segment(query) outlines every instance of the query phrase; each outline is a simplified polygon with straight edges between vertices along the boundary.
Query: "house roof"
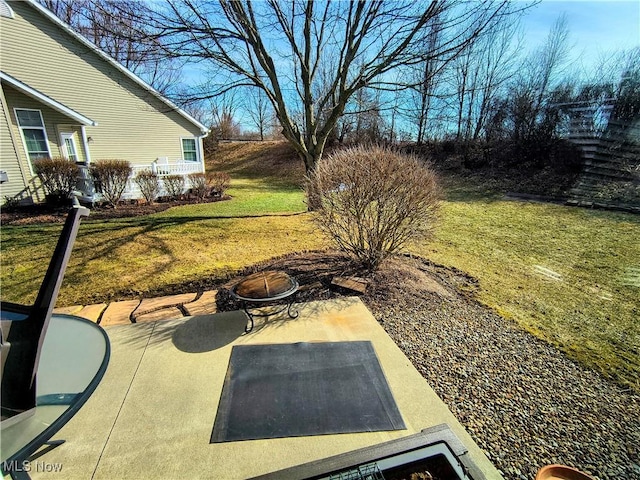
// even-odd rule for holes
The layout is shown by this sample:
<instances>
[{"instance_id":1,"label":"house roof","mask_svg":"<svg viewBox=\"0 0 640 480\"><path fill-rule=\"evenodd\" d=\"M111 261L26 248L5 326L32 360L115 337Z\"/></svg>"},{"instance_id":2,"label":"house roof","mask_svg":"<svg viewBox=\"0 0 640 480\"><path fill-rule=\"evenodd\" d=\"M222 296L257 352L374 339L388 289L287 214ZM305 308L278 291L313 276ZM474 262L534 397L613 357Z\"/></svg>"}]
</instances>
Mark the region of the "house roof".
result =
<instances>
[{"instance_id":1,"label":"house roof","mask_svg":"<svg viewBox=\"0 0 640 480\"><path fill-rule=\"evenodd\" d=\"M205 136L209 131L208 128L161 94L155 89L135 74L123 66L87 39L75 31L68 25L57 17L50 11L35 0L26 0L26 3L68 33L78 41L92 50L100 57L127 76L136 83L180 115L199 128Z\"/></svg>"},{"instance_id":2,"label":"house roof","mask_svg":"<svg viewBox=\"0 0 640 480\"><path fill-rule=\"evenodd\" d=\"M14 88L31 97L67 116L86 126L98 126L97 122L87 117L26 84L15 78L5 73L0 71L0 80L8 84Z\"/></svg>"}]
</instances>

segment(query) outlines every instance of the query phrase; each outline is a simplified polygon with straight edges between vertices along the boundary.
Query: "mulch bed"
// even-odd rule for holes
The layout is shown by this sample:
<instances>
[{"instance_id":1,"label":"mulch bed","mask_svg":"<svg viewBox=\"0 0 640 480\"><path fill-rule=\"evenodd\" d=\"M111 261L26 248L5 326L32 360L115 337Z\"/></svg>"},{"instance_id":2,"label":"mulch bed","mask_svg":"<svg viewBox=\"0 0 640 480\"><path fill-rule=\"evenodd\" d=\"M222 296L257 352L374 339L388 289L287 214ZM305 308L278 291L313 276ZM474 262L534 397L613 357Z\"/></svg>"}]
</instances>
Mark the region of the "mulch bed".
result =
<instances>
[{"instance_id":1,"label":"mulch bed","mask_svg":"<svg viewBox=\"0 0 640 480\"><path fill-rule=\"evenodd\" d=\"M172 207L201 203L208 203L229 200L231 196L217 197L211 196L200 201L193 198L183 198L174 200L158 199L154 204L147 204L142 201L122 201L116 209L109 205L96 205L91 208L91 213L88 220L102 220L143 216L164 211ZM10 209L3 208L0 214L0 224L5 225L26 225L48 223L64 223L69 207L54 208L45 204L34 204L21 206Z\"/></svg>"}]
</instances>

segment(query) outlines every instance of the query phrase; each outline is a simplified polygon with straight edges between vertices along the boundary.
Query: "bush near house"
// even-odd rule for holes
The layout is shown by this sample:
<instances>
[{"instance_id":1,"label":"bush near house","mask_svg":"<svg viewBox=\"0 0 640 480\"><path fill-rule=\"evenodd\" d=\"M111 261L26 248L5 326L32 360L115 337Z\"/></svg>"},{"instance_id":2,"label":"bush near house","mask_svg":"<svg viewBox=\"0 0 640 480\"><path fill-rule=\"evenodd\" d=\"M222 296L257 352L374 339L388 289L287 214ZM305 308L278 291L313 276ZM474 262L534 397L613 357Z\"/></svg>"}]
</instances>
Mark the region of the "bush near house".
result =
<instances>
[{"instance_id":1,"label":"bush near house","mask_svg":"<svg viewBox=\"0 0 640 480\"><path fill-rule=\"evenodd\" d=\"M384 147L354 147L338 151L320 161L307 186L307 195L318 198L320 207L315 216L316 223L331 238L338 248L354 257L369 269L375 270L386 257L406 246L412 240L428 238L432 232L439 208L439 190L434 172L416 157L402 154Z\"/></svg>"},{"instance_id":2,"label":"bush near house","mask_svg":"<svg viewBox=\"0 0 640 480\"><path fill-rule=\"evenodd\" d=\"M207 179L205 173L193 173L188 176L191 187L191 193L201 200L205 198L209 190L207 183Z\"/></svg>"},{"instance_id":3,"label":"bush near house","mask_svg":"<svg viewBox=\"0 0 640 480\"><path fill-rule=\"evenodd\" d=\"M230 186L230 175L225 172L212 172L207 175L207 181L211 188L211 194L218 197L223 197L225 192Z\"/></svg>"},{"instance_id":4,"label":"bush near house","mask_svg":"<svg viewBox=\"0 0 640 480\"><path fill-rule=\"evenodd\" d=\"M225 172L211 172L207 173L194 173L189 175L189 180L191 187L191 193L201 200L208 196L219 197L223 197L225 192L230 187L230 176Z\"/></svg>"},{"instance_id":5,"label":"bush near house","mask_svg":"<svg viewBox=\"0 0 640 480\"><path fill-rule=\"evenodd\" d=\"M57 206L68 205L73 191L75 190L80 172L79 167L73 162L65 158L58 157L54 158L45 158L34 161L34 168L45 190L46 196L46 202L52 206Z\"/></svg>"},{"instance_id":6,"label":"bush near house","mask_svg":"<svg viewBox=\"0 0 640 480\"><path fill-rule=\"evenodd\" d=\"M96 186L96 190L101 193L104 199L115 208L120 201L126 188L128 179L131 174L132 170L130 163L126 160L108 159L99 160L92 164L90 168L90 172Z\"/></svg>"},{"instance_id":7,"label":"bush near house","mask_svg":"<svg viewBox=\"0 0 640 480\"><path fill-rule=\"evenodd\" d=\"M134 178L134 179L147 203L152 204L158 196L160 192L159 176L154 172L147 170L139 172Z\"/></svg>"},{"instance_id":8,"label":"bush near house","mask_svg":"<svg viewBox=\"0 0 640 480\"><path fill-rule=\"evenodd\" d=\"M168 197L173 198L178 198L183 193L185 186L185 180L184 176L180 175L168 175L162 179L164 187Z\"/></svg>"},{"instance_id":9,"label":"bush near house","mask_svg":"<svg viewBox=\"0 0 640 480\"><path fill-rule=\"evenodd\" d=\"M5 201L2 205L2 210L6 212L12 212L17 210L20 206L20 199L17 197L13 197L5 195L4 200L5 198Z\"/></svg>"}]
</instances>

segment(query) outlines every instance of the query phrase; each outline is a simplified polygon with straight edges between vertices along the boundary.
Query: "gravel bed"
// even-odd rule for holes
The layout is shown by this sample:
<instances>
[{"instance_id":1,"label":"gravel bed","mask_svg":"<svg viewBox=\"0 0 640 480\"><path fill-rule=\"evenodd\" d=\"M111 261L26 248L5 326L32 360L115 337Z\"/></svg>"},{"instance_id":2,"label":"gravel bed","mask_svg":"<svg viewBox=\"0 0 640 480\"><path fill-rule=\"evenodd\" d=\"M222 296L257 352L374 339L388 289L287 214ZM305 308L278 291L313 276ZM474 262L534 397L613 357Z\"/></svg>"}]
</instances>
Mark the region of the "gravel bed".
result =
<instances>
[{"instance_id":1,"label":"gravel bed","mask_svg":"<svg viewBox=\"0 0 640 480\"><path fill-rule=\"evenodd\" d=\"M448 295L427 292L417 295L410 295L392 305L374 300L367 302L381 324L469 432L477 443L507 479L533 479L538 469L547 464L559 463L575 467L599 479L640 479L640 396L626 391L595 373L574 363L553 347L524 332L471 299L449 289Z\"/></svg>"}]
</instances>

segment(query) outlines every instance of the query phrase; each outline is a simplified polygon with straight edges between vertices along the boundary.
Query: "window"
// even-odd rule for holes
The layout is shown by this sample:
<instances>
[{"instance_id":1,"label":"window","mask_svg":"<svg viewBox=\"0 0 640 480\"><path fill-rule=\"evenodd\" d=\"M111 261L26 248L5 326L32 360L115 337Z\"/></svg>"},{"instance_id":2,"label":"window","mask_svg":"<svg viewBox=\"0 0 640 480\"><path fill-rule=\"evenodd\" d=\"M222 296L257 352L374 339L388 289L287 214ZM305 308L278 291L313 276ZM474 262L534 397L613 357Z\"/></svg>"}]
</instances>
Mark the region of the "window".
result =
<instances>
[{"instance_id":1,"label":"window","mask_svg":"<svg viewBox=\"0 0 640 480\"><path fill-rule=\"evenodd\" d=\"M23 138L26 151L31 162L38 159L51 157L44 124L40 110L15 109L15 113Z\"/></svg>"},{"instance_id":2,"label":"window","mask_svg":"<svg viewBox=\"0 0 640 480\"><path fill-rule=\"evenodd\" d=\"M195 138L182 138L182 145L183 159L187 161L198 161L197 143Z\"/></svg>"}]
</instances>

